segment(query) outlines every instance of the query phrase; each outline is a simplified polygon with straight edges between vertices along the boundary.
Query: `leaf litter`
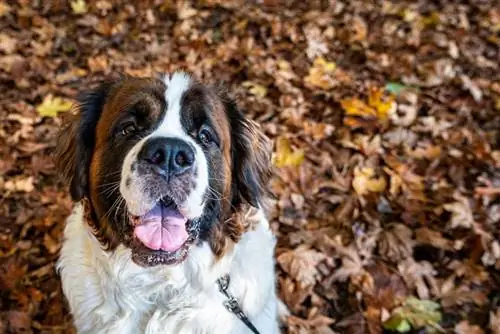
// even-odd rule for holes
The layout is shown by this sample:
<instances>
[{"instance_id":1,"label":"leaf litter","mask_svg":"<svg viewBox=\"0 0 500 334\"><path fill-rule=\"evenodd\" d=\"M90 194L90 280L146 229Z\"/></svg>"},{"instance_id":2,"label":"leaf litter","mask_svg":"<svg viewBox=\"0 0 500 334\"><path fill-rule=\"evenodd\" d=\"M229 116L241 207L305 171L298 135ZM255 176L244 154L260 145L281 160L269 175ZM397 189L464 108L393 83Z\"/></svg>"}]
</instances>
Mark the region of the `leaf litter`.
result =
<instances>
[{"instance_id":1,"label":"leaf litter","mask_svg":"<svg viewBox=\"0 0 500 334\"><path fill-rule=\"evenodd\" d=\"M277 236L277 278L279 295L292 313L283 322L286 333L433 333L500 333L500 141L499 12L493 1L472 2L392 1L234 1L77 1L0 1L0 141L0 262L0 333L72 333L71 320L54 267L62 237L63 222L71 207L65 185L61 184L50 161L63 114L69 112L76 93L111 74L151 75L155 72L187 69L208 82L223 81L238 97L240 105L275 142L273 160L276 175L269 184L276 197L270 223Z\"/></svg>"}]
</instances>

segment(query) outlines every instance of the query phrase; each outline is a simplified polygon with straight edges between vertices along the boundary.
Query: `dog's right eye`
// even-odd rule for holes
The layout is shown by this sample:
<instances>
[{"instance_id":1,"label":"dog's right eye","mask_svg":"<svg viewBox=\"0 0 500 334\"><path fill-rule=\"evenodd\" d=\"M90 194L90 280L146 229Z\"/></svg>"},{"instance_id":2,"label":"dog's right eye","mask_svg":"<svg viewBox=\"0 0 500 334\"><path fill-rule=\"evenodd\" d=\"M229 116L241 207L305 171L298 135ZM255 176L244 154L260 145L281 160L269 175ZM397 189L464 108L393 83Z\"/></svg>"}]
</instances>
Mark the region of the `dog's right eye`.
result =
<instances>
[{"instance_id":1,"label":"dog's right eye","mask_svg":"<svg viewBox=\"0 0 500 334\"><path fill-rule=\"evenodd\" d=\"M135 123L131 122L126 122L121 128L120 134L125 137L135 133L137 130Z\"/></svg>"}]
</instances>

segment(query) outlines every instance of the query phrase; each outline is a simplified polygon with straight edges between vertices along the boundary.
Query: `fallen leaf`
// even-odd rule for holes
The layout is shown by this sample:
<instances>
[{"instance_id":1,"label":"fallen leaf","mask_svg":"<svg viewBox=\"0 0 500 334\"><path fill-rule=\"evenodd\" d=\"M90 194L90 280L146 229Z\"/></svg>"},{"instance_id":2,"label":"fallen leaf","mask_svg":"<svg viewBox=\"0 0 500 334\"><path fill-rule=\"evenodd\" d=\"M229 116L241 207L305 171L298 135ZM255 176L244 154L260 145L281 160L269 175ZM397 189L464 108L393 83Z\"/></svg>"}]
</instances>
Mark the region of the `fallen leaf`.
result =
<instances>
[{"instance_id":1,"label":"fallen leaf","mask_svg":"<svg viewBox=\"0 0 500 334\"><path fill-rule=\"evenodd\" d=\"M59 97L54 97L51 93L44 98L44 99L40 105L38 105L36 109L39 115L43 117L55 117L61 112L65 112L71 109L73 103L69 100Z\"/></svg>"},{"instance_id":2,"label":"fallen leaf","mask_svg":"<svg viewBox=\"0 0 500 334\"><path fill-rule=\"evenodd\" d=\"M81 15L87 13L88 9L85 0L75 0L70 2L71 8L73 13L79 15Z\"/></svg>"},{"instance_id":3,"label":"fallen leaf","mask_svg":"<svg viewBox=\"0 0 500 334\"><path fill-rule=\"evenodd\" d=\"M279 168L289 166L297 166L301 164L304 160L305 155L303 150L293 150L287 138L283 137L279 137L276 142L276 151L273 157L273 162L275 166Z\"/></svg>"},{"instance_id":4,"label":"fallen leaf","mask_svg":"<svg viewBox=\"0 0 500 334\"><path fill-rule=\"evenodd\" d=\"M386 187L386 179L382 176L377 178L373 169L366 167L362 168L356 167L354 171L354 177L352 183L352 185L356 193L360 196L366 195L370 192L383 192Z\"/></svg>"},{"instance_id":5,"label":"fallen leaf","mask_svg":"<svg viewBox=\"0 0 500 334\"><path fill-rule=\"evenodd\" d=\"M373 87L372 87L369 92L367 103L356 98L348 98L340 101L341 105L345 112L344 124L350 126L358 124L355 121L358 116L369 123L377 123L385 127L388 125L390 111L395 110L396 104L392 95L384 99L383 90Z\"/></svg>"},{"instance_id":6,"label":"fallen leaf","mask_svg":"<svg viewBox=\"0 0 500 334\"><path fill-rule=\"evenodd\" d=\"M4 2L0 2L0 17L1 17L7 14L11 11L11 7L7 4Z\"/></svg>"},{"instance_id":7,"label":"fallen leaf","mask_svg":"<svg viewBox=\"0 0 500 334\"><path fill-rule=\"evenodd\" d=\"M497 307L496 312L491 311L490 314L489 328L491 329L492 333L493 334L500 334L500 308L498 308Z\"/></svg>"},{"instance_id":8,"label":"fallen leaf","mask_svg":"<svg viewBox=\"0 0 500 334\"><path fill-rule=\"evenodd\" d=\"M303 286L307 286L315 284L319 273L316 267L318 263L325 259L326 255L317 251L308 248L308 246L303 245L296 248L298 249L288 251L278 256L277 261L284 270L293 278Z\"/></svg>"},{"instance_id":9,"label":"fallen leaf","mask_svg":"<svg viewBox=\"0 0 500 334\"><path fill-rule=\"evenodd\" d=\"M335 85L335 81L333 77L336 68L336 64L333 62L329 62L322 57L317 57L313 63L309 70L309 74L304 78L305 83L313 87L320 88L326 90L333 88Z\"/></svg>"},{"instance_id":10,"label":"fallen leaf","mask_svg":"<svg viewBox=\"0 0 500 334\"><path fill-rule=\"evenodd\" d=\"M242 86L248 88L250 93L260 98L264 98L267 94L267 88L264 86L254 82L250 81L246 81L242 83Z\"/></svg>"},{"instance_id":11,"label":"fallen leaf","mask_svg":"<svg viewBox=\"0 0 500 334\"><path fill-rule=\"evenodd\" d=\"M405 301L401 307L394 309L391 316L384 324L384 328L401 332L408 332L411 328L418 329L425 327L440 328L439 323L442 317L439 310L440 306L438 303L428 300L421 300L414 297L410 296Z\"/></svg>"},{"instance_id":12,"label":"fallen leaf","mask_svg":"<svg viewBox=\"0 0 500 334\"><path fill-rule=\"evenodd\" d=\"M469 202L467 198L458 194L454 197L458 200L455 202L446 204L442 207L451 213L450 226L452 229L460 227L465 228L471 228L474 222L471 208Z\"/></svg>"},{"instance_id":13,"label":"fallen leaf","mask_svg":"<svg viewBox=\"0 0 500 334\"><path fill-rule=\"evenodd\" d=\"M454 331L454 333L459 334L484 334L484 332L479 326L475 325L471 325L467 320L463 320L455 326Z\"/></svg>"},{"instance_id":14,"label":"fallen leaf","mask_svg":"<svg viewBox=\"0 0 500 334\"><path fill-rule=\"evenodd\" d=\"M17 192L31 192L35 189L34 186L34 176L30 176L25 178L21 177L20 177L6 181L4 185L4 189L8 191Z\"/></svg>"},{"instance_id":15,"label":"fallen leaf","mask_svg":"<svg viewBox=\"0 0 500 334\"><path fill-rule=\"evenodd\" d=\"M2 51L6 54L11 54L16 50L17 40L4 33L0 33L0 51Z\"/></svg>"}]
</instances>

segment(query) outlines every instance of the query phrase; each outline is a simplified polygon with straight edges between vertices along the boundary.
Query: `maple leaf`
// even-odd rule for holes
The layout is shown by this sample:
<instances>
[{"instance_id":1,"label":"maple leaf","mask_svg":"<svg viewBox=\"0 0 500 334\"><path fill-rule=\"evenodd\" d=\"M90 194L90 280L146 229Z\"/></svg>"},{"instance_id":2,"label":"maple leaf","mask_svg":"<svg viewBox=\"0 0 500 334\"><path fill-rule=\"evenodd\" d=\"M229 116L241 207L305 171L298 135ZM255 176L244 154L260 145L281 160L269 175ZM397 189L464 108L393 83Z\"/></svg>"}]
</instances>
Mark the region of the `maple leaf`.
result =
<instances>
[{"instance_id":1,"label":"maple leaf","mask_svg":"<svg viewBox=\"0 0 500 334\"><path fill-rule=\"evenodd\" d=\"M87 13L88 9L85 0L76 0L70 2L71 7L74 14L81 15Z\"/></svg>"},{"instance_id":2,"label":"maple leaf","mask_svg":"<svg viewBox=\"0 0 500 334\"><path fill-rule=\"evenodd\" d=\"M393 261L396 261L407 258L412 255L413 249L415 243L412 237L412 231L406 226L402 224L391 224L390 227L385 229L380 233L378 242L379 252L387 258Z\"/></svg>"},{"instance_id":3,"label":"maple leaf","mask_svg":"<svg viewBox=\"0 0 500 334\"><path fill-rule=\"evenodd\" d=\"M352 183L352 185L357 194L361 196L369 193L370 192L381 192L385 190L386 186L386 180L382 177L376 178L375 173L373 169L367 167L363 168L356 167L354 171L354 177Z\"/></svg>"},{"instance_id":4,"label":"maple leaf","mask_svg":"<svg viewBox=\"0 0 500 334\"><path fill-rule=\"evenodd\" d=\"M384 322L384 328L401 332L407 332L411 330L411 328L417 329L425 327L440 328L439 323L442 317L441 313L439 310L440 306L438 303L428 300L420 300L410 295L405 301L401 307L394 309L390 318Z\"/></svg>"},{"instance_id":5,"label":"maple leaf","mask_svg":"<svg viewBox=\"0 0 500 334\"><path fill-rule=\"evenodd\" d=\"M71 101L60 97L54 97L51 93L44 98L44 99L40 105L38 105L36 109L40 116L45 117L43 116L52 117L56 117L58 113L63 112L70 110L73 104Z\"/></svg>"},{"instance_id":6,"label":"maple leaf","mask_svg":"<svg viewBox=\"0 0 500 334\"><path fill-rule=\"evenodd\" d=\"M372 86L369 91L368 99L367 103L356 98L347 98L340 101L341 105L345 112L344 124L354 128L363 127L372 123L378 124L384 127L388 125L390 112L395 109L396 105L394 101L394 95L384 98L383 90ZM360 121L365 119L365 122Z\"/></svg>"},{"instance_id":7,"label":"maple leaf","mask_svg":"<svg viewBox=\"0 0 500 334\"><path fill-rule=\"evenodd\" d=\"M279 168L287 166L297 166L301 164L304 160L305 155L303 150L297 150L293 151L289 142L287 138L283 137L278 137L276 144L276 152L273 158L273 162L275 166Z\"/></svg>"},{"instance_id":8,"label":"maple leaf","mask_svg":"<svg viewBox=\"0 0 500 334\"><path fill-rule=\"evenodd\" d=\"M333 88L335 84L334 80L332 76L334 73L337 65L333 62L329 62L322 57L318 57L313 61L313 66L309 70L309 74L304 78L304 82L314 87L320 88L326 90Z\"/></svg>"},{"instance_id":9,"label":"maple leaf","mask_svg":"<svg viewBox=\"0 0 500 334\"><path fill-rule=\"evenodd\" d=\"M293 278L303 286L308 286L316 283L316 279L319 273L316 267L318 263L325 259L326 255L317 251L310 249L306 245L302 245L294 250L288 251L280 255L277 260L281 267Z\"/></svg>"}]
</instances>

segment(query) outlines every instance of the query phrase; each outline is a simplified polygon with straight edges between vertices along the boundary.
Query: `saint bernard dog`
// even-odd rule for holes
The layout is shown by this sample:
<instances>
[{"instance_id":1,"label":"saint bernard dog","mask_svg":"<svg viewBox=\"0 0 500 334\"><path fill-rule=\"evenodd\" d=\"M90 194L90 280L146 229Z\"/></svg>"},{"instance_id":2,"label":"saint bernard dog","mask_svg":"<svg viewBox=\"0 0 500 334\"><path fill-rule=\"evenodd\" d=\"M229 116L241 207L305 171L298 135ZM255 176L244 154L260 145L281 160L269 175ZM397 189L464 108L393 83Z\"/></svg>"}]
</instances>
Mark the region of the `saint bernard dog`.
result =
<instances>
[{"instance_id":1,"label":"saint bernard dog","mask_svg":"<svg viewBox=\"0 0 500 334\"><path fill-rule=\"evenodd\" d=\"M270 175L270 143L255 123L247 119L227 93L219 87L206 85L181 72L155 78L120 77L85 93L78 100L76 111L63 126L56 153L56 162L75 202L72 214L67 219L62 247L57 266L77 331L81 333L279 333L278 302L275 289L274 249L275 239L265 215L268 182Z\"/></svg>"}]
</instances>

